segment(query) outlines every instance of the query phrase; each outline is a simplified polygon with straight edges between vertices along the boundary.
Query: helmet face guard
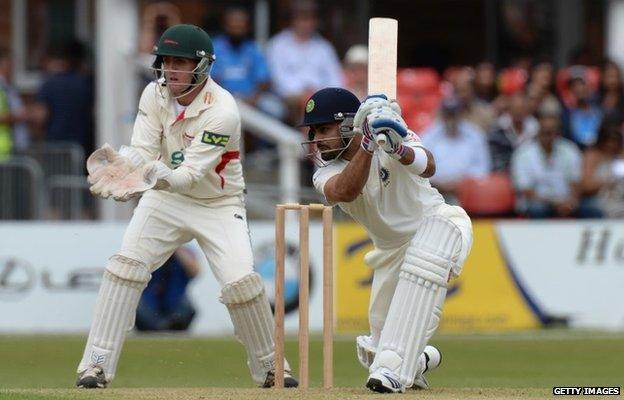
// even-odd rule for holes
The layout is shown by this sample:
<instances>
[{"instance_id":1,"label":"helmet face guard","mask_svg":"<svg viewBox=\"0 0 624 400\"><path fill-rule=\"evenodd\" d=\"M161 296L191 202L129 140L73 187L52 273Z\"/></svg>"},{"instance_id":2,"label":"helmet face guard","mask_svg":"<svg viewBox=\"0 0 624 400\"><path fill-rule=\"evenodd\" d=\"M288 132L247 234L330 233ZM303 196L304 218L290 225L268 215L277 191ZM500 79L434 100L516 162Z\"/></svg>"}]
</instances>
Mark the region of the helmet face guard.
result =
<instances>
[{"instance_id":1,"label":"helmet face guard","mask_svg":"<svg viewBox=\"0 0 624 400\"><path fill-rule=\"evenodd\" d=\"M154 48L152 52L156 57L151 69L155 74L159 90L164 87L168 88L172 97L179 98L187 94L199 86L203 85L209 76L211 65L215 61L214 48L210 36L202 29L196 26L188 24L179 24L170 27L162 34L157 44ZM195 68L191 71L182 71L168 70L164 68L164 57L168 57L166 56L193 60L196 64ZM188 74L192 74L192 80L180 95L174 96L170 86L180 86L184 84L167 82L167 76L169 72L175 72Z\"/></svg>"},{"instance_id":2,"label":"helmet face guard","mask_svg":"<svg viewBox=\"0 0 624 400\"><path fill-rule=\"evenodd\" d=\"M169 94L175 99L182 97L190 92L197 87L203 85L209 76L210 74L210 70L215 59L214 55L208 59L208 57L198 58L196 67L192 71L172 70L164 68L164 56L157 55L155 60L150 70L153 72L158 83L157 88L169 88ZM174 96L170 89L169 85L181 85L179 84L172 84L167 82L166 73L170 72L186 73L193 74L193 78L186 88L181 94Z\"/></svg>"},{"instance_id":3,"label":"helmet face guard","mask_svg":"<svg viewBox=\"0 0 624 400\"><path fill-rule=\"evenodd\" d=\"M353 128L353 119L356 114L350 113L337 113L334 117L335 121L339 123L339 138L335 137L323 139L315 139L314 137L313 128L311 127L308 133L308 140L301 143L302 146L306 152L306 158L311 160L319 167L323 167L331 164L334 160L339 159L350 145L355 135ZM340 139L342 143L342 146L337 148L325 150L319 150L317 144L330 141L335 141L336 139ZM327 160L322 157L328 154L335 154L331 158Z\"/></svg>"}]
</instances>

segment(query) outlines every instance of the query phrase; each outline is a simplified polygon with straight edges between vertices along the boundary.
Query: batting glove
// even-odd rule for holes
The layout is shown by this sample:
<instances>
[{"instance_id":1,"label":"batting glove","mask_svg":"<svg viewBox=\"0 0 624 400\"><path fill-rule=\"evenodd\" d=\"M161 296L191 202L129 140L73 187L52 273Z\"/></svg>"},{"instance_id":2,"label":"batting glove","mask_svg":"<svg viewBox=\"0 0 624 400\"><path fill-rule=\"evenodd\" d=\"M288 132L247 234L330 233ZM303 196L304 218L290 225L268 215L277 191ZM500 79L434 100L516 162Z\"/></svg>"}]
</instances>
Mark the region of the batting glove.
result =
<instances>
[{"instance_id":1,"label":"batting glove","mask_svg":"<svg viewBox=\"0 0 624 400\"><path fill-rule=\"evenodd\" d=\"M401 110L399 105L396 101L392 101L388 100L386 95L382 94L375 94L367 97L363 103L360 106L354 118L354 127L359 129L363 129L363 124L371 112L376 109L384 107L388 107L393 110L396 114L401 115Z\"/></svg>"},{"instance_id":2,"label":"batting glove","mask_svg":"<svg viewBox=\"0 0 624 400\"><path fill-rule=\"evenodd\" d=\"M383 107L375 110L371 115L367 125L370 125L376 142L377 136L381 134L385 135L386 139L381 148L392 157L398 160L402 158L406 150L402 143L408 139L409 134L407 126L402 117L388 107Z\"/></svg>"},{"instance_id":3,"label":"batting glove","mask_svg":"<svg viewBox=\"0 0 624 400\"><path fill-rule=\"evenodd\" d=\"M361 147L367 152L371 154L379 147L375 139L375 136L367 120L365 120L363 125L362 134Z\"/></svg>"}]
</instances>

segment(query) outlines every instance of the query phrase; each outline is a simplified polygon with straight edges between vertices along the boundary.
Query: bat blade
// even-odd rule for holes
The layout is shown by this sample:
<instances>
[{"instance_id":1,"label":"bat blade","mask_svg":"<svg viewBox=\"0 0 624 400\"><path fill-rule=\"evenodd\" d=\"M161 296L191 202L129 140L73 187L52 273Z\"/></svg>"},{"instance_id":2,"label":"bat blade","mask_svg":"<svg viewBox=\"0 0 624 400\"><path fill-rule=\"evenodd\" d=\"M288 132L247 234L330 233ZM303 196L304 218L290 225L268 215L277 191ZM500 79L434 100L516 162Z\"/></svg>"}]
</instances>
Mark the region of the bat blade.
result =
<instances>
[{"instance_id":1,"label":"bat blade","mask_svg":"<svg viewBox=\"0 0 624 400\"><path fill-rule=\"evenodd\" d=\"M368 75L368 94L385 94L390 100L396 100L396 94L397 48L398 38L398 20L390 18L371 18L369 21L369 43L368 48L369 52ZM381 134L377 136L377 142L381 145L385 144L386 139L385 135Z\"/></svg>"}]
</instances>

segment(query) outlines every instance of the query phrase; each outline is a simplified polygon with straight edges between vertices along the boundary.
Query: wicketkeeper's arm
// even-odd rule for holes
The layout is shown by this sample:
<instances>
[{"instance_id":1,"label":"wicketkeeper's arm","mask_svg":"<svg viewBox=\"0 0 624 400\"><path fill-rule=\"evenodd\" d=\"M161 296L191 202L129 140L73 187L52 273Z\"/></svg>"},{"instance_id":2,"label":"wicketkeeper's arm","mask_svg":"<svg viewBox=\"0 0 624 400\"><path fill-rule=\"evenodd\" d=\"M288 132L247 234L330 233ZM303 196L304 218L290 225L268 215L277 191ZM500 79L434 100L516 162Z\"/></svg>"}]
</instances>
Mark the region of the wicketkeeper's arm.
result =
<instances>
[{"instance_id":1,"label":"wicketkeeper's arm","mask_svg":"<svg viewBox=\"0 0 624 400\"><path fill-rule=\"evenodd\" d=\"M156 160L160 152L161 136L163 131L163 127L158 117L160 111L154 95L155 87L151 84L144 89L140 100L137 114L134 125L130 146L120 149L120 154L129 159L136 166L141 166L149 161Z\"/></svg>"},{"instance_id":2,"label":"wicketkeeper's arm","mask_svg":"<svg viewBox=\"0 0 624 400\"><path fill-rule=\"evenodd\" d=\"M154 173L158 182L155 188L176 192L180 192L188 190L197 182L208 174L214 174L217 180L217 166L223 161L225 156L234 158L238 158L240 134L240 119L238 114L225 111L218 115L218 120L207 121L205 130L196 133L193 141L190 146L186 149L184 161L173 171L160 161L150 163L146 168L152 168L145 173Z\"/></svg>"}]
</instances>

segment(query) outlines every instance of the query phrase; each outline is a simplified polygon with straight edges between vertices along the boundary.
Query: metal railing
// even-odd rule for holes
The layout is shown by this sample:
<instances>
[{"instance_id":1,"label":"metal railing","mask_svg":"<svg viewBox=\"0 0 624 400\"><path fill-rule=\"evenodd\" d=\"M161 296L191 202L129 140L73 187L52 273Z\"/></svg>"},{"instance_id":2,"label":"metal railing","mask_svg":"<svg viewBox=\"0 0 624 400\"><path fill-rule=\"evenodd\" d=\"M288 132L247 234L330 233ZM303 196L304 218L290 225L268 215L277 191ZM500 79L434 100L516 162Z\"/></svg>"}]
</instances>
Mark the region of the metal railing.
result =
<instances>
[{"instance_id":1,"label":"metal railing","mask_svg":"<svg viewBox=\"0 0 624 400\"><path fill-rule=\"evenodd\" d=\"M89 185L84 175L57 175L49 178L47 182L49 204L49 208L56 219L69 219L73 220L84 219L92 219L95 217L96 201L89 191Z\"/></svg>"},{"instance_id":2,"label":"metal railing","mask_svg":"<svg viewBox=\"0 0 624 400\"><path fill-rule=\"evenodd\" d=\"M15 156L6 160L0 161L0 220L29 219L39 219L43 214L46 197L44 183L44 174L40 165L34 159L23 156Z\"/></svg>"},{"instance_id":3,"label":"metal railing","mask_svg":"<svg viewBox=\"0 0 624 400\"><path fill-rule=\"evenodd\" d=\"M85 159L84 150L80 144L73 142L49 142L30 147L19 154L35 159L42 167L46 179L53 176L60 175L83 175L85 171Z\"/></svg>"},{"instance_id":4,"label":"metal railing","mask_svg":"<svg viewBox=\"0 0 624 400\"><path fill-rule=\"evenodd\" d=\"M278 179L280 202L284 203L299 202L301 194L301 173L300 160L303 159L303 152L300 144L302 140L300 132L265 114L241 100L237 100L238 105L240 112L243 129L265 140L276 144L279 162L279 179Z\"/></svg>"},{"instance_id":5,"label":"metal railing","mask_svg":"<svg viewBox=\"0 0 624 400\"><path fill-rule=\"evenodd\" d=\"M0 163L0 219L20 220L27 219L76 219L93 218L95 214L95 205L88 192L88 186L85 175L84 152L79 144L71 142L56 142L36 145Z\"/></svg>"},{"instance_id":6,"label":"metal railing","mask_svg":"<svg viewBox=\"0 0 624 400\"><path fill-rule=\"evenodd\" d=\"M95 200L89 195L85 172L85 153L78 143L60 142L37 145L4 162L0 177L2 209L0 211L0 219L32 219L37 218L60 219L75 219L94 218L96 207ZM279 190L269 182L249 182L248 207L258 210L258 216L271 217L263 211L272 210L275 203L301 202L302 198L318 201L318 195L309 188L301 186L301 161L304 157L300 143L302 139L301 133L245 103L238 101L243 126L245 130L264 140L276 144L277 151L274 157L279 164L277 183ZM270 180L274 182L274 174L269 170Z\"/></svg>"}]
</instances>

